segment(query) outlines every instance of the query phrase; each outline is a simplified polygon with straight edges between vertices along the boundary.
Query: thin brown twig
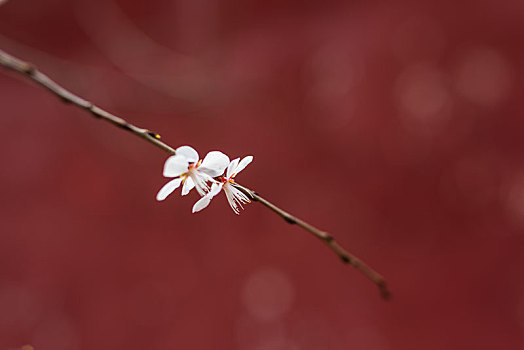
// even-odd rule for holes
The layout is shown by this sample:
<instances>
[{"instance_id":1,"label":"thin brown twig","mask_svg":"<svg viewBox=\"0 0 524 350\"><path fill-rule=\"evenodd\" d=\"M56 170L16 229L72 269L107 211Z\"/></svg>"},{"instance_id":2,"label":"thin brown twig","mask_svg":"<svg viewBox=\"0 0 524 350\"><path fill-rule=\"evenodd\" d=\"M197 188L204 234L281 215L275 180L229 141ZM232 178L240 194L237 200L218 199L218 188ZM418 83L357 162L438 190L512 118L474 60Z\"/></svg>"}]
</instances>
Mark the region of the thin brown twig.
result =
<instances>
[{"instance_id":1,"label":"thin brown twig","mask_svg":"<svg viewBox=\"0 0 524 350\"><path fill-rule=\"evenodd\" d=\"M338 255L342 262L353 266L359 270L378 286L381 296L385 299L389 299L391 295L388 289L384 278L377 272L360 259L346 250L339 244L335 241L334 237L327 232L321 230L292 215L263 198L257 193L238 184L235 184L235 186L249 196L255 201L260 203L274 212L284 219L288 224L295 224L312 234L316 237L321 240Z\"/></svg>"},{"instance_id":2,"label":"thin brown twig","mask_svg":"<svg viewBox=\"0 0 524 350\"><path fill-rule=\"evenodd\" d=\"M0 51L0 64L5 67L12 70L25 75L54 94L66 103L74 105L89 112L95 117L106 121L116 126L126 130L146 140L170 154L175 154L175 150L171 147L159 140L159 135L147 129L140 128L115 115L108 112L88 101L74 94L61 86L40 71L32 64L21 60L12 56L1 50Z\"/></svg>"},{"instance_id":3,"label":"thin brown twig","mask_svg":"<svg viewBox=\"0 0 524 350\"><path fill-rule=\"evenodd\" d=\"M126 130L156 146L171 155L175 154L175 149L160 140L160 136L156 133L146 129L138 127L115 115L108 112L88 101L74 94L57 83L41 72L32 64L21 60L1 50L0 51L0 64L6 68L22 74L42 86L61 99L63 102L71 104L89 112L95 117L106 121L118 127ZM354 266L373 282L378 286L381 296L385 299L390 298L390 293L382 276L354 255L350 253L337 243L329 233L322 231L302 220L292 215L276 206L259 195L254 191L237 184L235 186L248 195L255 201L260 203L283 218L287 223L295 224L312 234L316 237L324 242L329 248L335 252L344 263Z\"/></svg>"}]
</instances>

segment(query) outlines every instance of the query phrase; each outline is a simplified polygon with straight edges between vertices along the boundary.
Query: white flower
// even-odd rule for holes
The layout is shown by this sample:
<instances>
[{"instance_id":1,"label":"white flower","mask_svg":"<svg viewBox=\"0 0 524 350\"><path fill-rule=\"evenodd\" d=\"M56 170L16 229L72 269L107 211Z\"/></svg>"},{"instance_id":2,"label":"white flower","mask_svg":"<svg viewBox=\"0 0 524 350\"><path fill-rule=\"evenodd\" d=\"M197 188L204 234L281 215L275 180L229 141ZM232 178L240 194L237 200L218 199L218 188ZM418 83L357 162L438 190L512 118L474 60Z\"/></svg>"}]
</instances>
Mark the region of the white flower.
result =
<instances>
[{"instance_id":1,"label":"white flower","mask_svg":"<svg viewBox=\"0 0 524 350\"><path fill-rule=\"evenodd\" d=\"M222 175L229 162L229 157L221 152L217 151L210 151L203 160L200 160L197 151L189 146L182 146L176 149L175 155L168 158L164 165L163 175L166 177L176 178L163 186L158 193L156 197L157 201L162 201L183 183L182 195L186 195L191 189L195 188L202 197L210 190L207 182L214 181L213 178Z\"/></svg>"},{"instance_id":2,"label":"white flower","mask_svg":"<svg viewBox=\"0 0 524 350\"><path fill-rule=\"evenodd\" d=\"M193 213L200 211L208 206L212 198L218 194L222 190L223 190L231 207L236 214L239 214L240 208L243 209L242 204L246 204L251 202L249 198L241 191L233 186L235 176L247 166L253 160L253 156L246 156L239 162L239 158L232 160L227 169L226 176L221 178L220 182L214 181L209 192L193 205Z\"/></svg>"}]
</instances>

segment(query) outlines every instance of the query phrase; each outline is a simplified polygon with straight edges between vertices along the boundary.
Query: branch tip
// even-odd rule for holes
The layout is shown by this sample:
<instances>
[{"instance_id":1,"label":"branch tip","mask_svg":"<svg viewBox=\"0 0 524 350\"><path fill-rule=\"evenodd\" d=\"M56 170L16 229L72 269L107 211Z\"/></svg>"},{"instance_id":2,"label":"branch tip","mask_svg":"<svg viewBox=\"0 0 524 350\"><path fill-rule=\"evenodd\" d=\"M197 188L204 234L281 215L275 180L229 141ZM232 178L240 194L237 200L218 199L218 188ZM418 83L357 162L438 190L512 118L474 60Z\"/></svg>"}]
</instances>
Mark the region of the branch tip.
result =
<instances>
[{"instance_id":1,"label":"branch tip","mask_svg":"<svg viewBox=\"0 0 524 350\"><path fill-rule=\"evenodd\" d=\"M391 300L392 296L386 285L386 284L382 279L382 281L378 283L378 285L381 297L385 300Z\"/></svg>"}]
</instances>

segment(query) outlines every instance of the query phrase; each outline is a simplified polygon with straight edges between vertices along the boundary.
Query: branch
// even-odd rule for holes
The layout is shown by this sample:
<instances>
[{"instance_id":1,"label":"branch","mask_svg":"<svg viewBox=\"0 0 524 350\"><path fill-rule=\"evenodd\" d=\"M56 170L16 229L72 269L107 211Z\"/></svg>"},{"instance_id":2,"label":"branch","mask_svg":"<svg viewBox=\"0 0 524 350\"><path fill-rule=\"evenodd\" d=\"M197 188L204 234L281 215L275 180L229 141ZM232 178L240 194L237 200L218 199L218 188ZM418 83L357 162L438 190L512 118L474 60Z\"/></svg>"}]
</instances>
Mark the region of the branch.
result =
<instances>
[{"instance_id":1,"label":"branch","mask_svg":"<svg viewBox=\"0 0 524 350\"><path fill-rule=\"evenodd\" d=\"M6 68L22 74L48 90L63 101L87 111L95 118L101 119L144 139L154 145L171 155L175 154L175 150L164 142L160 141L160 135L147 129L138 127L115 115L108 112L88 101L72 93L55 82L46 75L39 71L33 64L23 61L0 50L0 64ZM260 196L254 191L237 184L235 186L253 199L277 214L290 224L295 224L312 234L316 237L321 240L332 250L336 253L343 262L353 266L364 274L368 278L378 286L381 296L385 299L390 298L390 293L382 276L354 255L350 253L337 243L331 235L286 212Z\"/></svg>"},{"instance_id":2,"label":"branch","mask_svg":"<svg viewBox=\"0 0 524 350\"><path fill-rule=\"evenodd\" d=\"M108 112L88 101L78 96L67 90L55 82L46 75L36 69L34 65L14 57L1 50L0 51L0 64L5 67L12 70L25 75L57 96L65 103L72 104L91 113L92 116L106 121L116 126L126 130L146 140L170 154L175 154L175 150L171 147L159 140L161 136L147 129L140 128L130 123L123 119Z\"/></svg>"}]
</instances>

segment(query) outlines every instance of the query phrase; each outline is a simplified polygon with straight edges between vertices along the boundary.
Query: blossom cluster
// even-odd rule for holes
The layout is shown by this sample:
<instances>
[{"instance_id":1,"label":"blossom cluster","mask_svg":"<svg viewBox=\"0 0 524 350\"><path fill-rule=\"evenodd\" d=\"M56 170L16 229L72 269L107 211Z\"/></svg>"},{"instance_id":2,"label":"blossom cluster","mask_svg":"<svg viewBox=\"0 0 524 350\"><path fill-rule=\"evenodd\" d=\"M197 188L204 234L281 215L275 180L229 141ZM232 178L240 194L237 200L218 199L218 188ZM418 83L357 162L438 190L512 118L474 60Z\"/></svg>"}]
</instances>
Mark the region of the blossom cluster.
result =
<instances>
[{"instance_id":1,"label":"blossom cluster","mask_svg":"<svg viewBox=\"0 0 524 350\"><path fill-rule=\"evenodd\" d=\"M174 179L165 184L160 190L155 198L161 202L182 185L181 196L187 195L194 187L201 197L194 205L192 209L193 213L200 211L208 206L213 198L222 191L225 193L228 203L237 215L243 207L242 204L246 204L250 202L249 197L233 185L235 176L253 161L253 156L247 156L242 159L238 158L231 161L228 156L219 151L211 151L201 160L197 151L189 146L181 146L175 150L175 154L167 159L164 165L163 176Z\"/></svg>"}]
</instances>

